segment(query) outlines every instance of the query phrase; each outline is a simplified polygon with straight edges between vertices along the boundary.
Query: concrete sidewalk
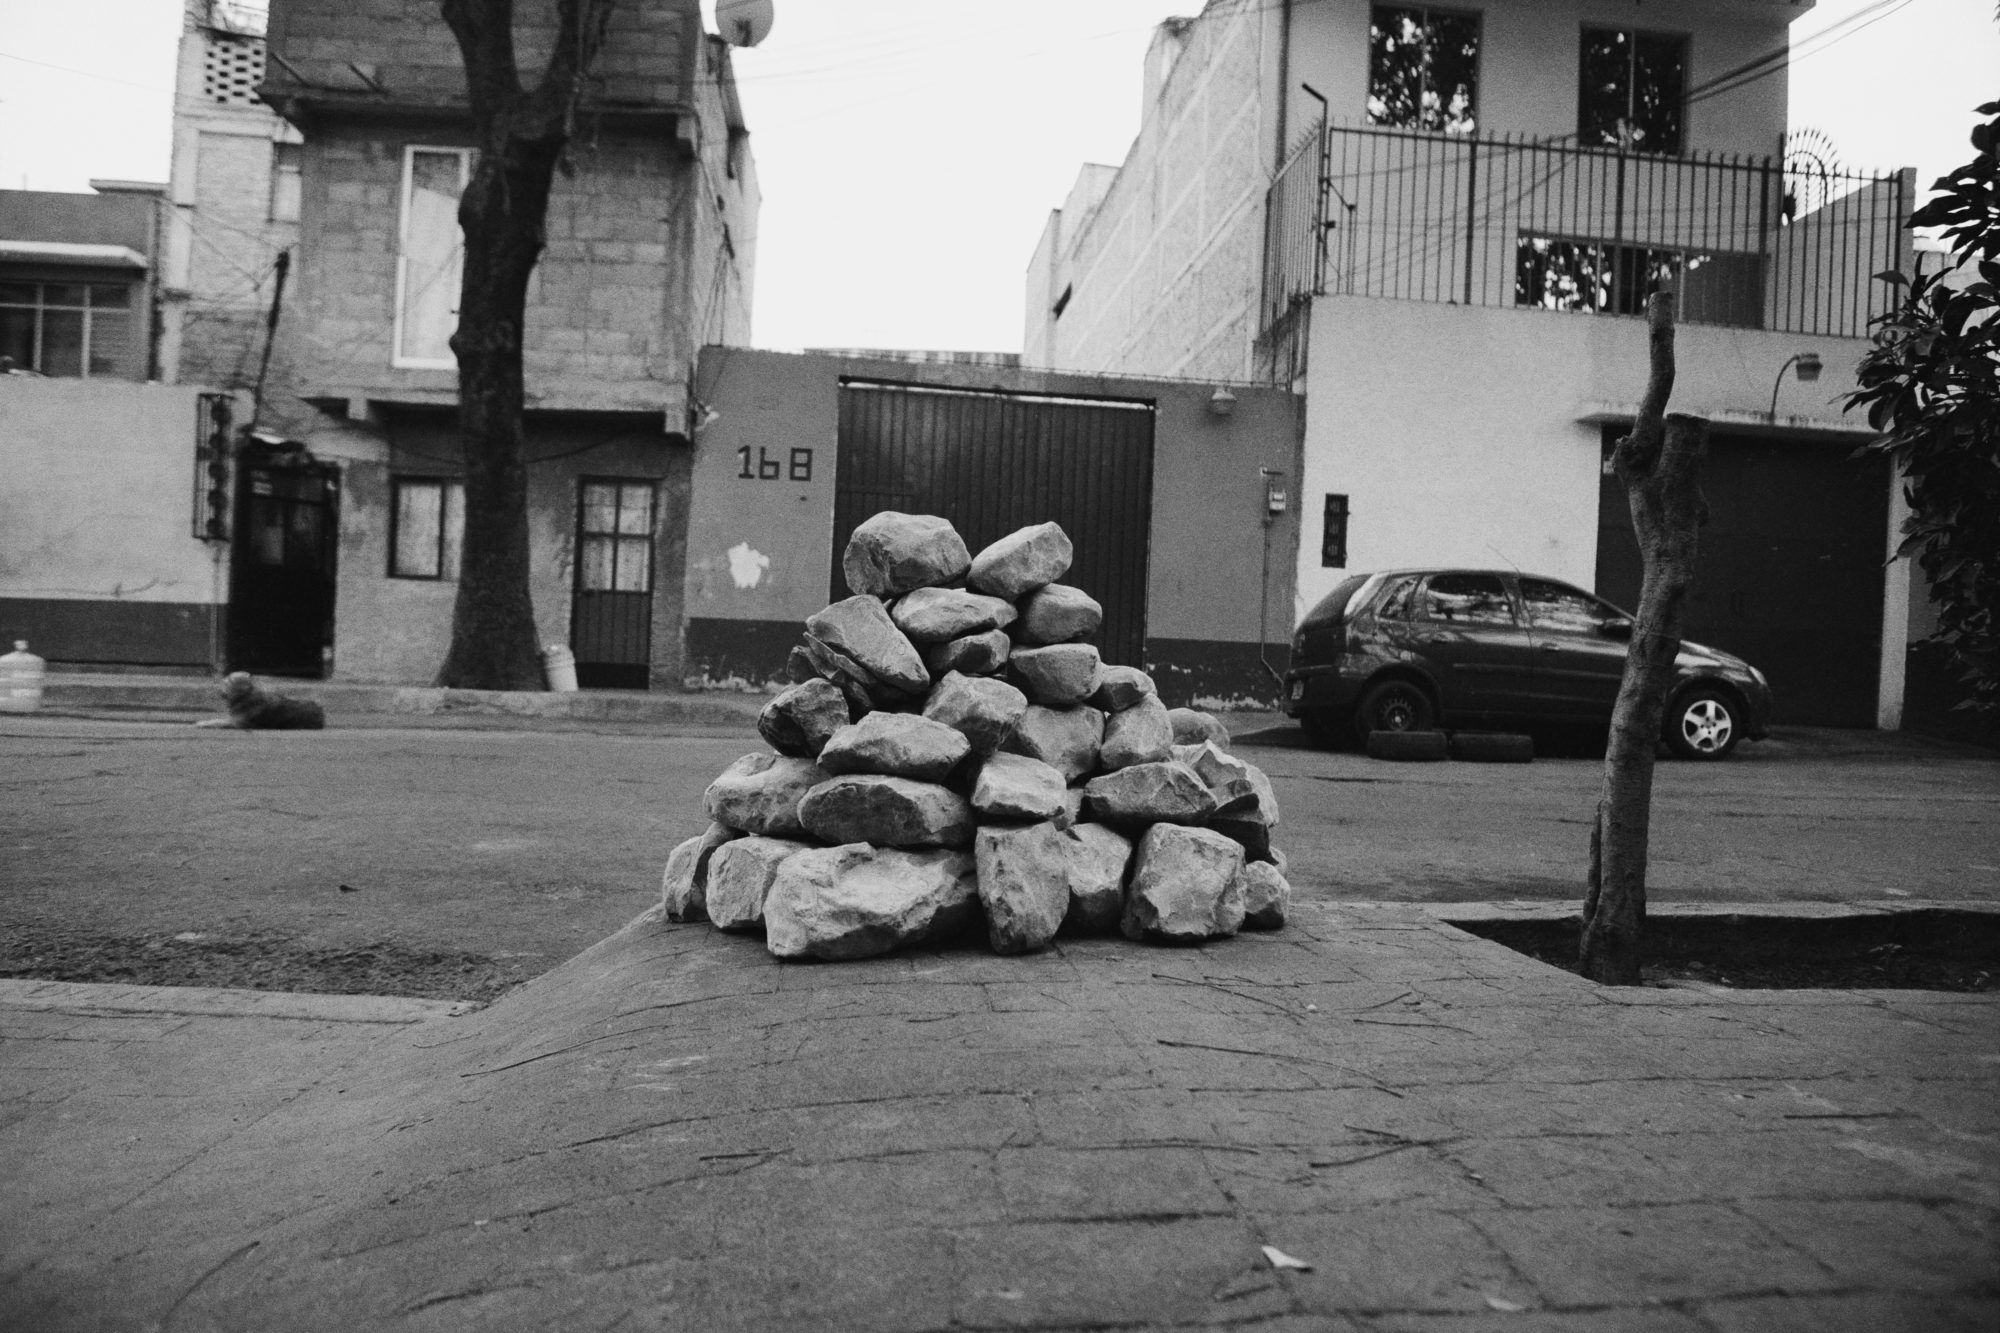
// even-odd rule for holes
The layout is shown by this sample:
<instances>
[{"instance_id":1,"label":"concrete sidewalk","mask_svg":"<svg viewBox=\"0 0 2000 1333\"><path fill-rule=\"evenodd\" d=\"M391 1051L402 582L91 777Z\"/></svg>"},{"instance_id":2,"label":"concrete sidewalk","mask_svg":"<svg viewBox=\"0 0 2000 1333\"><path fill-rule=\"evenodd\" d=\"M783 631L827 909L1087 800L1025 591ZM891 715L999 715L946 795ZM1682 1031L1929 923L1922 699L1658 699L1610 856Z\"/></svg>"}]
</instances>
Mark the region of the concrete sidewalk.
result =
<instances>
[{"instance_id":1,"label":"concrete sidewalk","mask_svg":"<svg viewBox=\"0 0 2000 1333\"><path fill-rule=\"evenodd\" d=\"M460 1017L293 999L281 1014L196 1012L199 1002L88 1009L93 988L1 993L0 1326L10 1329L1072 1329L1243 1326L1280 1330L1988 1330L2000 1323L2000 1001L1928 992L1760 992L1601 988L1444 925L1420 907L1305 902L1286 931L1188 951L1088 939L1027 959L952 950L842 965L778 965L757 942L647 917L484 1011ZM1267 1245L1312 1267L1275 1269Z\"/></svg>"}]
</instances>

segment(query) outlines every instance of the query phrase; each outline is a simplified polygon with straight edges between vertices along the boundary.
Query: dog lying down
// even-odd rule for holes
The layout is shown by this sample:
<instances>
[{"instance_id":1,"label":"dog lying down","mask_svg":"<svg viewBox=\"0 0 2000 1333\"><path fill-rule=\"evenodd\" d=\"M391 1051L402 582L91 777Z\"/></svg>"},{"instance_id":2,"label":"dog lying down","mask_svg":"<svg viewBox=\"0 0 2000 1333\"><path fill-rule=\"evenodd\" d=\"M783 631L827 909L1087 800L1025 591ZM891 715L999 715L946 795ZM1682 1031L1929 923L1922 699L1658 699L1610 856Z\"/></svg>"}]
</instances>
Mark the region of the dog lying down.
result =
<instances>
[{"instance_id":1,"label":"dog lying down","mask_svg":"<svg viewBox=\"0 0 2000 1333\"><path fill-rule=\"evenodd\" d=\"M228 715L222 718L205 719L194 724L201 727L222 727L242 729L307 730L325 728L325 717L323 707L315 701L293 699L259 687L247 671L228 674L221 687Z\"/></svg>"}]
</instances>

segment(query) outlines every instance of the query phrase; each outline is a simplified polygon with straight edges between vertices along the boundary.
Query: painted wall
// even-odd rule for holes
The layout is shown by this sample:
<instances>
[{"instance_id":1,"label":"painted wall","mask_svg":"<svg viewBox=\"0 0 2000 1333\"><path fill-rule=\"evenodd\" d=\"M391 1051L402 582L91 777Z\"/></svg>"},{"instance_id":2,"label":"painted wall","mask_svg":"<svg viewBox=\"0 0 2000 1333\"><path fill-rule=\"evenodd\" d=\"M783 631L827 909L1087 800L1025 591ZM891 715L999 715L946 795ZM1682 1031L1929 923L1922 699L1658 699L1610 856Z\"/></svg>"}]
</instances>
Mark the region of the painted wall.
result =
<instances>
[{"instance_id":1,"label":"painted wall","mask_svg":"<svg viewBox=\"0 0 2000 1333\"><path fill-rule=\"evenodd\" d=\"M0 643L26 637L38 653L55 661L201 665L211 662L216 604L227 597L221 553L191 535L197 407L196 390L113 381L0 377L0 505Z\"/></svg>"},{"instance_id":2,"label":"painted wall","mask_svg":"<svg viewBox=\"0 0 2000 1333\"><path fill-rule=\"evenodd\" d=\"M340 464L343 477L333 679L415 685L432 684L448 645L456 581L390 577L391 482L398 477L459 477L461 473L452 417L442 412L398 412L376 425L330 421L306 441L317 457ZM538 416L529 418L529 519L533 601L541 644L570 644L579 479L586 477L649 479L659 483L655 532L652 687L677 689L682 673L680 634L688 452L679 437L661 434L655 417L592 418Z\"/></svg>"},{"instance_id":3,"label":"painted wall","mask_svg":"<svg viewBox=\"0 0 2000 1333\"><path fill-rule=\"evenodd\" d=\"M1265 485L1258 468L1272 468L1289 494L1296 493L1299 423L1297 398L1280 390L1239 388L1233 415L1219 418L1208 410L1213 383L1088 377L986 366L908 363L711 347L703 350L696 397L716 413L697 434L692 468L687 557L689 687L760 687L777 678L807 616L825 606L834 559L833 507L838 467L839 384L843 376L1033 393L1091 395L1150 400L1156 408L1146 636L1148 666L1177 698L1247 698L1263 687L1257 662L1266 549L1270 560L1263 630L1273 664L1283 666L1297 528L1296 506L1269 527L1263 522ZM778 477L742 477L745 447L754 465L766 457L779 463ZM810 478L793 479L793 450L812 450Z\"/></svg>"}]
</instances>

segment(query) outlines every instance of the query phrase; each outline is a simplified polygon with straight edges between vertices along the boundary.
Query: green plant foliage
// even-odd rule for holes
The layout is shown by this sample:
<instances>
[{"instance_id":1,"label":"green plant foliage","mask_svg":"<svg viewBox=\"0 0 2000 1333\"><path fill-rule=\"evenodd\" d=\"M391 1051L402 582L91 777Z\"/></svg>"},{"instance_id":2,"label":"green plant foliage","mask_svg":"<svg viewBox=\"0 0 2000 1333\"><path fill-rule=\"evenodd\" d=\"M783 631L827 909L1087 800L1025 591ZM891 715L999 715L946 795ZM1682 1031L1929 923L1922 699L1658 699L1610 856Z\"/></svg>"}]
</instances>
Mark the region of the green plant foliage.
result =
<instances>
[{"instance_id":1,"label":"green plant foliage","mask_svg":"<svg viewBox=\"0 0 2000 1333\"><path fill-rule=\"evenodd\" d=\"M1873 323L1872 347L1859 364L1858 387L1845 402L1849 411L1865 407L1871 427L1884 433L1863 450L1889 457L1903 473L1910 512L1899 554L1913 554L1930 581L1940 617L1936 638L1945 644L1971 695L1962 706L1987 714L2000 713L2000 100L1977 108L1984 120L1970 134L1978 156L1935 182L1938 193L1911 216L1908 226L1941 228L1954 262L1939 274L1887 272L1876 276L1903 289L1902 304Z\"/></svg>"}]
</instances>

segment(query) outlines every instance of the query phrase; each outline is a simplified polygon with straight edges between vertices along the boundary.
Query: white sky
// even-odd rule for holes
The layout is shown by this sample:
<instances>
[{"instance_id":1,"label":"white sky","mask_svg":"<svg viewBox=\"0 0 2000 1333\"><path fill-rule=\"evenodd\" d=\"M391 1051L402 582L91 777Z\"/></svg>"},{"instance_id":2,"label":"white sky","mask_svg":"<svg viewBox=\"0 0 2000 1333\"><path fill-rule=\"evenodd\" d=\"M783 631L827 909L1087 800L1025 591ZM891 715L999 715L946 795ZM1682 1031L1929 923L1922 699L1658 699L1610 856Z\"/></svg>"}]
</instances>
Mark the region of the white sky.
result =
<instances>
[{"instance_id":1,"label":"white sky","mask_svg":"<svg viewBox=\"0 0 2000 1333\"><path fill-rule=\"evenodd\" d=\"M1142 56L1154 22L1199 9L1199 0L777 0L777 25L762 47L738 53L737 68L764 192L759 241L754 340L760 345L1018 349L1024 270L1049 209L1059 205L1082 161L1120 162L1138 128ZM84 191L91 177L165 180L179 0L0 0L0 187ZM1865 29L1794 65L1791 124L1826 131L1850 167L1916 166L1921 185L1970 157L1971 107L2000 96L2000 33L1993 0L1908 0ZM1793 27L1795 42L1863 7L1871 0L1826 0Z\"/></svg>"}]
</instances>

